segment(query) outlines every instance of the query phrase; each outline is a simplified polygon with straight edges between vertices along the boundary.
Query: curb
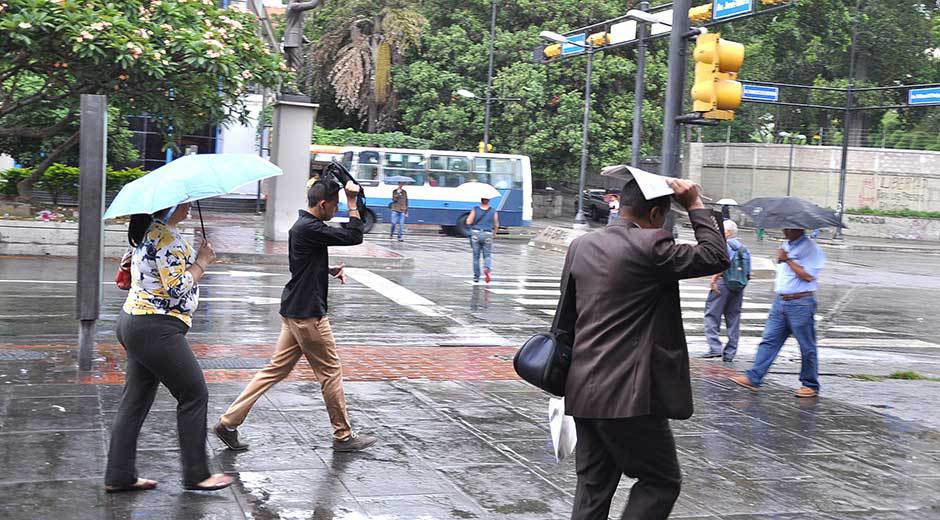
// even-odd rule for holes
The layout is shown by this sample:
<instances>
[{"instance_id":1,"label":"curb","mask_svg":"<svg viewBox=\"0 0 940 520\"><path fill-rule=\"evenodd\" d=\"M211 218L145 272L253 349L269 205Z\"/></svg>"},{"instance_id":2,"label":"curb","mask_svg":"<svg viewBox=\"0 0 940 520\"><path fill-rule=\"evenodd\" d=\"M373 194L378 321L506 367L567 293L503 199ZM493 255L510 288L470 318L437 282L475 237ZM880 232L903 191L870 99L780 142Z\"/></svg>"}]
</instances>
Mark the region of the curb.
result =
<instances>
[{"instance_id":1,"label":"curb","mask_svg":"<svg viewBox=\"0 0 940 520\"><path fill-rule=\"evenodd\" d=\"M347 256L339 254L330 254L330 264L337 264L341 263L348 267L371 269L406 269L414 267L414 261L412 257L399 256L395 258L368 257L356 256ZM231 253L219 252L216 259L222 263L235 264L289 266L288 255L273 255L242 253Z\"/></svg>"}]
</instances>

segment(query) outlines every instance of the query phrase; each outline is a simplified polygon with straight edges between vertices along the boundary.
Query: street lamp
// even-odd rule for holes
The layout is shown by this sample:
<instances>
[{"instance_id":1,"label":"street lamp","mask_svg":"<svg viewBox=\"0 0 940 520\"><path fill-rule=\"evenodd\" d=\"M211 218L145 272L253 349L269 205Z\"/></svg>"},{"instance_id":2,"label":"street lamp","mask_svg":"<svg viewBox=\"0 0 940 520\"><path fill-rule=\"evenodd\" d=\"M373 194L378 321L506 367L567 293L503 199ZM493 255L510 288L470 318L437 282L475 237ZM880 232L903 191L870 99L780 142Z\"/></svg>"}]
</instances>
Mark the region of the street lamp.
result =
<instances>
[{"instance_id":1,"label":"street lamp","mask_svg":"<svg viewBox=\"0 0 940 520\"><path fill-rule=\"evenodd\" d=\"M550 41L575 45L586 50L587 55L584 108L582 130L582 150L579 177L578 202L578 208L573 228L578 229L585 229L590 228L584 213L584 197L586 173L588 158L590 113L591 103L591 84L593 57L595 48L592 42L588 39L586 44L570 41L562 35L552 31L541 31L540 37Z\"/></svg>"},{"instance_id":2,"label":"street lamp","mask_svg":"<svg viewBox=\"0 0 940 520\"><path fill-rule=\"evenodd\" d=\"M488 69L486 95L485 103L484 124L483 147L483 151L489 151L489 131L491 115L492 95L493 70L494 66L494 52L497 6L496 0L492 0L491 5L491 20L489 46L488 61Z\"/></svg>"},{"instance_id":3,"label":"street lamp","mask_svg":"<svg viewBox=\"0 0 940 520\"><path fill-rule=\"evenodd\" d=\"M459 89L454 92L458 95L458 96L470 99L477 99L477 96L472 92L465 89Z\"/></svg>"},{"instance_id":4,"label":"street lamp","mask_svg":"<svg viewBox=\"0 0 940 520\"><path fill-rule=\"evenodd\" d=\"M792 134L788 132L779 132L778 136L782 138L788 138L790 145L789 163L788 168L787 191L787 196L791 196L792 176L792 172L794 148L794 140L801 140L805 141L806 136L802 134Z\"/></svg>"}]
</instances>

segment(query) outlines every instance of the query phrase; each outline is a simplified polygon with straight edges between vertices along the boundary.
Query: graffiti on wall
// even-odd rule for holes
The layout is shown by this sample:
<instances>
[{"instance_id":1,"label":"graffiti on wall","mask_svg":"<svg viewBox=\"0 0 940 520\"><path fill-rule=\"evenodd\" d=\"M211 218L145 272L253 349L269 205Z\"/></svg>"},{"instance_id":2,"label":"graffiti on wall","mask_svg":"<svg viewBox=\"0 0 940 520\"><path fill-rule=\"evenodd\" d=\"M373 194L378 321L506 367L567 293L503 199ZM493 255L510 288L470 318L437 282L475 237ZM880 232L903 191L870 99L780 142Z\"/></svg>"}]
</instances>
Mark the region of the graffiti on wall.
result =
<instances>
[{"instance_id":1,"label":"graffiti on wall","mask_svg":"<svg viewBox=\"0 0 940 520\"><path fill-rule=\"evenodd\" d=\"M920 210L928 184L928 179L924 177L882 176L878 178L877 189L877 208L886 210L905 209Z\"/></svg>"}]
</instances>

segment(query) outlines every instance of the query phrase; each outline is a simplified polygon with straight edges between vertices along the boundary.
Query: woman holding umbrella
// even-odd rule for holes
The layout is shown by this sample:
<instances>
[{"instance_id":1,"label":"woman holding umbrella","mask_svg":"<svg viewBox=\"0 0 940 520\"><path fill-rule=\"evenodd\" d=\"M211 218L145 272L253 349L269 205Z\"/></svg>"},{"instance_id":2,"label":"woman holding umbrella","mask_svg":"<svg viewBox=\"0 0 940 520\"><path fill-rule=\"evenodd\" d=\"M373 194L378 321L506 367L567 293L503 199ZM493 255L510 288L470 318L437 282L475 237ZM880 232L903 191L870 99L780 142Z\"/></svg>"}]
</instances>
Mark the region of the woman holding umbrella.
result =
<instances>
[{"instance_id":1,"label":"woman holding umbrella","mask_svg":"<svg viewBox=\"0 0 940 520\"><path fill-rule=\"evenodd\" d=\"M192 490L217 490L230 486L234 478L223 474L210 475L206 451L208 391L202 371L186 339L199 298L199 282L216 256L202 228L203 242L197 254L176 228L189 215L190 203L199 200L231 192L241 186L283 173L280 168L253 154L203 154L182 157L124 186L108 208L104 219L131 214L128 241L132 249L130 291L118 319L117 336L127 355L124 392L112 428L105 481L107 492L148 490L157 487L157 482L138 477L135 466L137 442L140 430L154 400L159 384L163 383L177 400L177 425L184 476L184 488Z\"/></svg>"},{"instance_id":2,"label":"woman holding umbrella","mask_svg":"<svg viewBox=\"0 0 940 520\"><path fill-rule=\"evenodd\" d=\"M208 241L203 241L198 253L185 241L176 226L189 215L190 204L185 203L151 214L132 214L128 234L128 241L133 250L131 269L131 288L117 323L117 337L127 353L126 381L121 402L112 428L106 475L106 492L146 490L156 488L156 481L138 478L135 465L138 434L153 402L160 382L167 387L178 402L177 421L185 488L193 490L218 490L229 486L234 478L223 474L210 475L206 451L206 422L208 391L201 369L186 339L199 298L198 282L205 273L207 266L215 260L215 254Z\"/></svg>"}]
</instances>

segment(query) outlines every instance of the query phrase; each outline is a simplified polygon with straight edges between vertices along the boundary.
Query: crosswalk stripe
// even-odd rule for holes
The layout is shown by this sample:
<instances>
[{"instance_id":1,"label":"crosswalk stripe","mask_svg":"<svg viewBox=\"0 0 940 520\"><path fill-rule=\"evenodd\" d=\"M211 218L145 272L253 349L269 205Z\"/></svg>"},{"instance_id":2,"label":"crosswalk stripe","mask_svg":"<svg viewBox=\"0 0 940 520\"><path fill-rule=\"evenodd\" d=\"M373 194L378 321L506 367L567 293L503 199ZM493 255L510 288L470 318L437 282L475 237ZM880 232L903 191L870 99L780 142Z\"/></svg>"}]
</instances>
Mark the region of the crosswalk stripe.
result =
<instances>
[{"instance_id":1,"label":"crosswalk stripe","mask_svg":"<svg viewBox=\"0 0 940 520\"><path fill-rule=\"evenodd\" d=\"M547 307L556 308L558 299L542 299L520 298L515 298L513 301L522 305L538 307ZM681 307L685 309L700 309L704 310L706 305L706 301L682 300ZM769 310L772 304L761 303L744 302L741 309L749 310Z\"/></svg>"}]
</instances>

